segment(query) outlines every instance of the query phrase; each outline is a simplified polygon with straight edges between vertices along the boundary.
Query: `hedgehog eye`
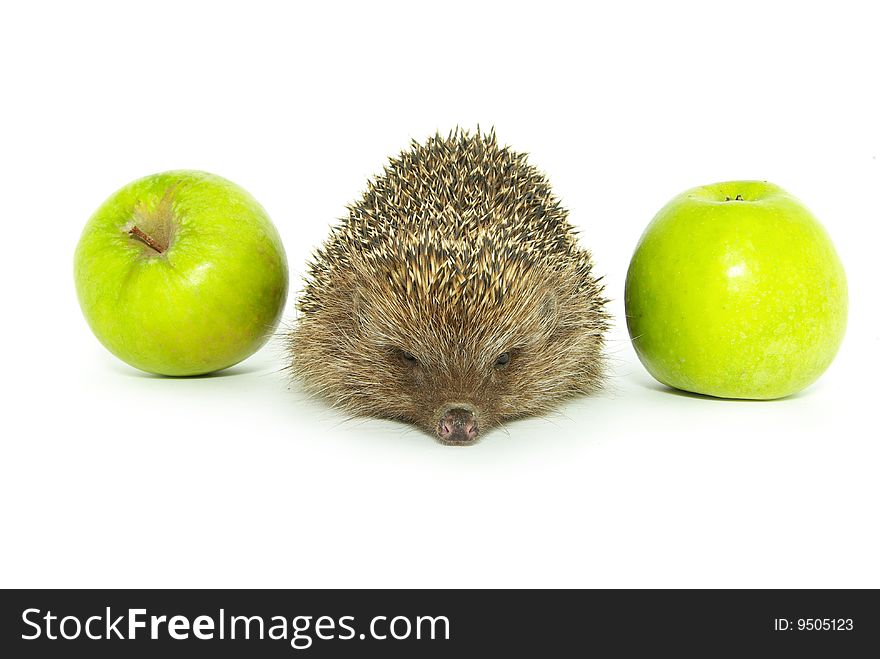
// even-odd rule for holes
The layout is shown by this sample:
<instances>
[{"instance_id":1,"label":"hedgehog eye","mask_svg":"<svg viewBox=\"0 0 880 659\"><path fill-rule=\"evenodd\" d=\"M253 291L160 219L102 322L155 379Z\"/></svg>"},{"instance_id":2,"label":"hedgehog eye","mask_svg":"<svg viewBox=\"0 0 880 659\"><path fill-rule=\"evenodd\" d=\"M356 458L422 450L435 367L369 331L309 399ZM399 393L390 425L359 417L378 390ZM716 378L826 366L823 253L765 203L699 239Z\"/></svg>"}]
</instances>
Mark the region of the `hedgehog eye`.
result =
<instances>
[{"instance_id":1,"label":"hedgehog eye","mask_svg":"<svg viewBox=\"0 0 880 659\"><path fill-rule=\"evenodd\" d=\"M497 368L499 366L503 366L509 363L510 359L510 352L504 352L498 356L494 364Z\"/></svg>"},{"instance_id":2,"label":"hedgehog eye","mask_svg":"<svg viewBox=\"0 0 880 659\"><path fill-rule=\"evenodd\" d=\"M404 359L409 362L416 362L416 357L411 353L407 351L401 351L401 353Z\"/></svg>"}]
</instances>

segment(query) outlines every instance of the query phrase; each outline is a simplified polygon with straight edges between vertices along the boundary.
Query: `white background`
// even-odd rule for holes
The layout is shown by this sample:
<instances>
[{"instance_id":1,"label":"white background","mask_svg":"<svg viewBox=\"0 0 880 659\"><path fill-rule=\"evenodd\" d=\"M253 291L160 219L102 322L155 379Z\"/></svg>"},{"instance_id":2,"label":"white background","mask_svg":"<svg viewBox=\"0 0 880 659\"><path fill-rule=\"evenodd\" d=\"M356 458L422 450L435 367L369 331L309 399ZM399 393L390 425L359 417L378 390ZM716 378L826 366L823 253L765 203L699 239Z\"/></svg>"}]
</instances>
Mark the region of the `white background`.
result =
<instances>
[{"instance_id":1,"label":"white background","mask_svg":"<svg viewBox=\"0 0 880 659\"><path fill-rule=\"evenodd\" d=\"M579 3L268 3L250 2L9 3L0 12L0 179L2 183L2 448L0 456L0 586L330 587L335 586L880 587L877 268L880 125L878 18L871 3L598 3L592 9ZM298 291L306 259L390 156L435 132L481 124L546 171L606 280L617 324L609 342L614 374L607 392L571 404L549 419L520 421L467 449L447 448L407 426L372 420L351 421L304 397L278 371L286 359L277 343L217 377L175 380L146 376L117 361L94 340L78 309L72 278L73 250L88 215L115 189L142 175L177 167L210 170L244 185L267 208L287 245L292 291ZM848 271L851 301L848 334L837 360L818 383L791 399L767 403L712 400L673 393L654 382L637 361L621 321L623 282L630 255L644 226L668 199L690 186L737 178L770 179L798 196L824 221Z\"/></svg>"}]
</instances>

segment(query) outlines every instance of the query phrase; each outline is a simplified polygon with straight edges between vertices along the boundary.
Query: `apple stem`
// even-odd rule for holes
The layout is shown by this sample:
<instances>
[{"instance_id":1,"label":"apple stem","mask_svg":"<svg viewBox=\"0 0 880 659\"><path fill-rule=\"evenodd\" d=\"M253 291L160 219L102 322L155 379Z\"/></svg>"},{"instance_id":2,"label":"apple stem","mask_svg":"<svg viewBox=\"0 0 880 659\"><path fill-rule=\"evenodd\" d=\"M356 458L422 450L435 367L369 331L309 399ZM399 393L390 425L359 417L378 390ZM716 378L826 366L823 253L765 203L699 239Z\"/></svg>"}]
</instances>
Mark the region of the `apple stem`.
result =
<instances>
[{"instance_id":1,"label":"apple stem","mask_svg":"<svg viewBox=\"0 0 880 659\"><path fill-rule=\"evenodd\" d=\"M167 248L167 247L158 242L148 234L135 225L133 225L129 230L129 235L139 240L160 254L162 254Z\"/></svg>"}]
</instances>

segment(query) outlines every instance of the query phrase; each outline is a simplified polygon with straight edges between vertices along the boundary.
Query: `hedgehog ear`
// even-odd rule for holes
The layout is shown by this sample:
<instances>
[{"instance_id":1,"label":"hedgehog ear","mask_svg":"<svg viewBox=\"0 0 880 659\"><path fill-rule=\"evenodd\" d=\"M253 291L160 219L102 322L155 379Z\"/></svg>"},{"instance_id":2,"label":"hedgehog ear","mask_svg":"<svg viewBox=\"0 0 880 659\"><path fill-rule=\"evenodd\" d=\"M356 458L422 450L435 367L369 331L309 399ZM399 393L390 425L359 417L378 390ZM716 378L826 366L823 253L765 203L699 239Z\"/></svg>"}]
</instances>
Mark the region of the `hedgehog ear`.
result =
<instances>
[{"instance_id":1,"label":"hedgehog ear","mask_svg":"<svg viewBox=\"0 0 880 659\"><path fill-rule=\"evenodd\" d=\"M366 302L364 296L357 286L351 288L350 305L350 313L354 326L359 329L364 325L365 312L366 308Z\"/></svg>"},{"instance_id":2,"label":"hedgehog ear","mask_svg":"<svg viewBox=\"0 0 880 659\"><path fill-rule=\"evenodd\" d=\"M541 319L547 327L555 327L558 322L558 302L555 296L549 293L543 300L541 310Z\"/></svg>"}]
</instances>

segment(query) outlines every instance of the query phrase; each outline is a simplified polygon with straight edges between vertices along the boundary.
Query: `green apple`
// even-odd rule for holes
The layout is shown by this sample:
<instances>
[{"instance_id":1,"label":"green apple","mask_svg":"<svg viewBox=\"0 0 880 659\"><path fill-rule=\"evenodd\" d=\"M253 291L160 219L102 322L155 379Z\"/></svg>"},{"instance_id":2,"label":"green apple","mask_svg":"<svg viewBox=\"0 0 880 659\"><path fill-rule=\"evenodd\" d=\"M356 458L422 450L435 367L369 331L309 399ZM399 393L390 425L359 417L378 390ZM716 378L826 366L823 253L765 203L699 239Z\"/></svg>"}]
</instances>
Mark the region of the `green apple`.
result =
<instances>
[{"instance_id":1,"label":"green apple","mask_svg":"<svg viewBox=\"0 0 880 659\"><path fill-rule=\"evenodd\" d=\"M829 367L844 337L847 314L847 289L844 270L826 230L801 202L777 186L761 181L734 181L698 187L680 194L659 211L642 235L629 266L625 289L627 327L638 357L650 373L662 383L683 390L725 398L772 399L793 394L815 381Z\"/></svg>"},{"instance_id":2,"label":"green apple","mask_svg":"<svg viewBox=\"0 0 880 659\"><path fill-rule=\"evenodd\" d=\"M134 181L111 195L87 222L75 253L75 284L81 308L94 334L110 352L134 367L157 374L180 376L203 374L226 368L250 356L265 342L276 327L286 299L288 280L286 256L278 233L262 206L242 188L227 180L205 172L181 170L156 174Z\"/></svg>"}]
</instances>

